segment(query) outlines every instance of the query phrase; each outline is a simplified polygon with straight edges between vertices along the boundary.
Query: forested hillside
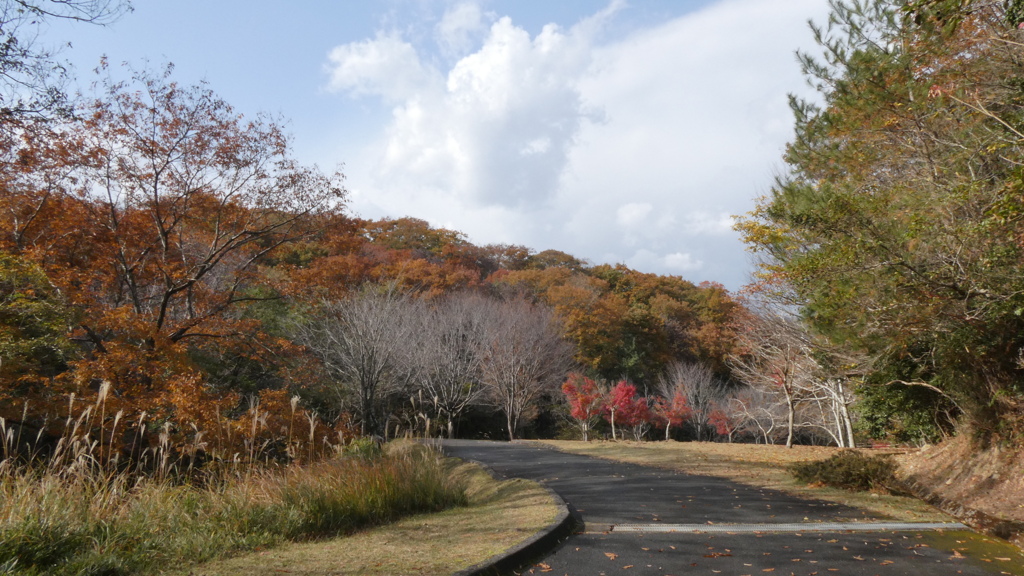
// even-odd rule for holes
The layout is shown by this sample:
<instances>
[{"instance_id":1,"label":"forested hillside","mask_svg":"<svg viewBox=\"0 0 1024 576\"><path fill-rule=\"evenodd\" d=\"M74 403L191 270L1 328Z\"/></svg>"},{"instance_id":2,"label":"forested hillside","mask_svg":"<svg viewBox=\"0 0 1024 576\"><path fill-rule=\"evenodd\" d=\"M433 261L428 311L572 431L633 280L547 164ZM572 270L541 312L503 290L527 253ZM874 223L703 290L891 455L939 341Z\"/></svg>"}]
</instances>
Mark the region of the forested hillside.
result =
<instances>
[{"instance_id":1,"label":"forested hillside","mask_svg":"<svg viewBox=\"0 0 1024 576\"><path fill-rule=\"evenodd\" d=\"M626 378L650 388L672 361L707 361L724 376L738 304L722 287L637 272L621 266L591 266L565 253L514 246L475 246L459 232L434 228L414 218L365 221L347 212L342 176L297 164L282 128L265 117L245 118L205 86L179 86L168 71L136 71L133 82L102 81L92 100L76 102L74 114L6 114L3 122L0 239L0 405L3 418L36 436L38 430L54 434L103 399L106 418L135 423L148 420L144 436L165 432L183 447L215 433L226 452L233 430L260 425L269 441L304 412L317 438L325 434L402 434L444 430L451 435L466 410L475 412L478 424L465 432L516 434L558 399L558 387L575 365L609 379ZM111 450L131 450L120 438L106 437Z\"/></svg>"}]
</instances>

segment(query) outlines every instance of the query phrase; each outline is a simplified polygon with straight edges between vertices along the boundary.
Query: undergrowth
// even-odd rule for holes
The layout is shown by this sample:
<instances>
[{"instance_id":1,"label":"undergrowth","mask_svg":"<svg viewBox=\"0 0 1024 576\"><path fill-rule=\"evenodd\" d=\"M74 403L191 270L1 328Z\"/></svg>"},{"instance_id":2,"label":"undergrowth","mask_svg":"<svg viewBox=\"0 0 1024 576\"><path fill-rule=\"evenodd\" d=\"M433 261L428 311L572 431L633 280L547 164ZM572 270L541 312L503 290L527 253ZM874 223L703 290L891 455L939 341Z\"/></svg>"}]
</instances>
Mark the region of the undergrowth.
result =
<instances>
[{"instance_id":1,"label":"undergrowth","mask_svg":"<svg viewBox=\"0 0 1024 576\"><path fill-rule=\"evenodd\" d=\"M889 456L869 456L855 450L844 450L824 460L798 463L791 465L790 469L796 479L809 484L817 484L855 491L877 491L899 495L906 493L896 476L896 463Z\"/></svg>"},{"instance_id":2,"label":"undergrowth","mask_svg":"<svg viewBox=\"0 0 1024 576\"><path fill-rule=\"evenodd\" d=\"M63 435L48 448L39 435L27 441L22 428L0 419L0 575L29 576L41 575L116 576L153 573L169 566L181 567L289 541L300 541L344 534L366 526L391 521L408 514L438 510L466 503L464 484L452 478L439 452L409 441L382 446L370 440L353 439L346 443L319 442L313 417L304 444L289 426L277 436L268 435L263 414L254 406L243 453L222 456L197 440L189 445L176 444L162 430L157 444L124 461L111 440L125 436L123 430L143 429L143 421L128 427L118 414L106 418L102 393L98 402L77 417L68 416ZM267 446L284 445L285 460L271 458Z\"/></svg>"},{"instance_id":3,"label":"undergrowth","mask_svg":"<svg viewBox=\"0 0 1024 576\"><path fill-rule=\"evenodd\" d=\"M144 574L169 565L184 565L278 544L346 533L367 525L385 522L410 513L438 510L465 503L464 487L450 481L441 456L420 445L392 446L378 458L344 457L306 467L263 471L244 477L227 477L199 486L152 479L133 479L125 475L101 476L93 475L63 476L29 470L0 476L0 574L23 575L45 574L106 575Z\"/></svg>"}]
</instances>

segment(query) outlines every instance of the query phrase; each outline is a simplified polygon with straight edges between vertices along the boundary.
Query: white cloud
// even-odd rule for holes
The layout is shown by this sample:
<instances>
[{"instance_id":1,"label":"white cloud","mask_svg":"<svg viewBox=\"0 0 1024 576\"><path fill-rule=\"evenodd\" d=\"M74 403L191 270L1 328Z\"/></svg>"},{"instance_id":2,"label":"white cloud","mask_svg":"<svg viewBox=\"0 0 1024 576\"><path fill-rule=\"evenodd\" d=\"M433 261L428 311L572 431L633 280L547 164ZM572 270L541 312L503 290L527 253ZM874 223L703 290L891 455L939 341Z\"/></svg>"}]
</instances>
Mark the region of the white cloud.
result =
<instances>
[{"instance_id":1,"label":"white cloud","mask_svg":"<svg viewBox=\"0 0 1024 576\"><path fill-rule=\"evenodd\" d=\"M689 254L676 252L676 253L669 254L664 257L665 266L671 269L682 271L694 271L703 268L703 262L695 259Z\"/></svg>"},{"instance_id":2,"label":"white cloud","mask_svg":"<svg viewBox=\"0 0 1024 576\"><path fill-rule=\"evenodd\" d=\"M375 39L338 46L328 54L328 69L330 76L327 88L332 91L344 91L356 95L378 95L389 101L402 101L430 88L435 81L437 73L422 64L414 47L394 34L378 34Z\"/></svg>"},{"instance_id":3,"label":"white cloud","mask_svg":"<svg viewBox=\"0 0 1024 576\"><path fill-rule=\"evenodd\" d=\"M617 210L617 221L620 226L631 228L645 223L653 208L652 204L646 203L630 203L622 206Z\"/></svg>"},{"instance_id":4,"label":"white cloud","mask_svg":"<svg viewBox=\"0 0 1024 576\"><path fill-rule=\"evenodd\" d=\"M376 143L347 164L357 209L373 216L411 214L436 223L451 222L478 243L505 242L562 250L595 262L622 262L645 271L686 275L690 280L716 279L735 289L745 280L746 257L732 226L732 215L746 212L770 184L792 127L786 93L805 89L792 50L812 45L805 21L826 14L827 0L721 0L704 9L610 41L603 40L604 26L624 5L616 1L603 11L568 28L548 24L534 37L506 17L496 18L483 33L475 27L487 18L474 3L452 7L434 31L439 47L463 53L446 71L435 71L422 62L436 62L393 35L339 47L331 57L332 87L357 94L376 93L395 102L390 122ZM405 80L391 76L401 69L409 73ZM475 49L459 42L476 37ZM368 65L376 57L382 72Z\"/></svg>"},{"instance_id":5,"label":"white cloud","mask_svg":"<svg viewBox=\"0 0 1024 576\"><path fill-rule=\"evenodd\" d=\"M686 221L681 230L690 235L707 235L711 236L731 233L736 222L736 217L727 213L711 214L704 212L695 212L688 215Z\"/></svg>"},{"instance_id":6,"label":"white cloud","mask_svg":"<svg viewBox=\"0 0 1024 576\"><path fill-rule=\"evenodd\" d=\"M485 33L487 27L484 20L484 14L479 5L472 2L463 2L447 9L444 15L435 28L435 36L440 47L449 55L461 55L469 51L475 41Z\"/></svg>"},{"instance_id":7,"label":"white cloud","mask_svg":"<svg viewBox=\"0 0 1024 576\"><path fill-rule=\"evenodd\" d=\"M665 273L677 275L701 270L704 266L703 262L688 253L677 252L669 254L658 254L646 249L641 249L625 260L628 266L638 269L657 269Z\"/></svg>"}]
</instances>

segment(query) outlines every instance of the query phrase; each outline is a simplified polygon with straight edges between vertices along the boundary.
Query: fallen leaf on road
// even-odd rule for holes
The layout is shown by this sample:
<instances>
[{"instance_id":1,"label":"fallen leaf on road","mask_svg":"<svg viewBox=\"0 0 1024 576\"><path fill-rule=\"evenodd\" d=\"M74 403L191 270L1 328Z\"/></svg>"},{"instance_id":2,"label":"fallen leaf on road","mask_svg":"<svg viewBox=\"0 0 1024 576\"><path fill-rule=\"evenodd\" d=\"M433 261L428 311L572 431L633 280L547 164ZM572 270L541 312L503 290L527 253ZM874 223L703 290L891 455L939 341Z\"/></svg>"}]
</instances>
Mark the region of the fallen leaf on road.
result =
<instances>
[{"instance_id":1,"label":"fallen leaf on road","mask_svg":"<svg viewBox=\"0 0 1024 576\"><path fill-rule=\"evenodd\" d=\"M605 553L605 556L609 558L611 560L613 560L617 558L617 554L611 553Z\"/></svg>"},{"instance_id":2,"label":"fallen leaf on road","mask_svg":"<svg viewBox=\"0 0 1024 576\"><path fill-rule=\"evenodd\" d=\"M631 565L627 565L622 567L624 568L622 569L629 569L635 566Z\"/></svg>"}]
</instances>

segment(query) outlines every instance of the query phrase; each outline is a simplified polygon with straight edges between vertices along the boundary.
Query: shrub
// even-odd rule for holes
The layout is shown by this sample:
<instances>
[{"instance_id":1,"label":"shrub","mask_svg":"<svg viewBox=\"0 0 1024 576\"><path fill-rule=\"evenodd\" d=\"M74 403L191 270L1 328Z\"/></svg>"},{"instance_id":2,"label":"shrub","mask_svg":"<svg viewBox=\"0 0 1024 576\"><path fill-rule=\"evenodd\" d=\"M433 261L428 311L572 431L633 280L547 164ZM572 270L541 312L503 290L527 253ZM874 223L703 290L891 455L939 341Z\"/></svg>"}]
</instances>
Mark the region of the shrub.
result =
<instances>
[{"instance_id":1,"label":"shrub","mask_svg":"<svg viewBox=\"0 0 1024 576\"><path fill-rule=\"evenodd\" d=\"M353 438L348 445L344 447L343 452L345 456L360 458L366 460L370 460L378 458L383 454L382 445L379 441L373 438L365 437L361 438Z\"/></svg>"},{"instance_id":2,"label":"shrub","mask_svg":"<svg viewBox=\"0 0 1024 576\"><path fill-rule=\"evenodd\" d=\"M798 463L791 466L791 472L799 481L811 484L820 484L855 491L879 490L895 494L903 492L895 475L896 465L889 456L870 456L854 450L844 450L825 460Z\"/></svg>"}]
</instances>

